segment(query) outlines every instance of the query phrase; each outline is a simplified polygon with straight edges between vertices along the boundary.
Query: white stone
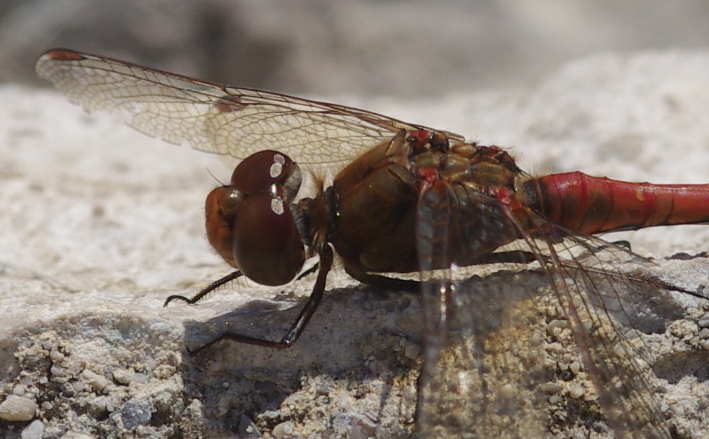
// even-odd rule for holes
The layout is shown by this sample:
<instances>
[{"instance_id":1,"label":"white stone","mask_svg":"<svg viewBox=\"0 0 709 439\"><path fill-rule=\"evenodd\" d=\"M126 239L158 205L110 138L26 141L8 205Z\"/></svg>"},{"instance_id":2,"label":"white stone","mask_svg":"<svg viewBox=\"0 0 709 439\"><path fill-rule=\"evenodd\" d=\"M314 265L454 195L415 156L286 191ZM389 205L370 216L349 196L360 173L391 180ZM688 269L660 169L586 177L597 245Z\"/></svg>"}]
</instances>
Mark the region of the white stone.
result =
<instances>
[{"instance_id":1,"label":"white stone","mask_svg":"<svg viewBox=\"0 0 709 439\"><path fill-rule=\"evenodd\" d=\"M34 417L38 407L34 401L26 397L14 395L8 395L2 403L0 403L0 418L9 421L28 421Z\"/></svg>"}]
</instances>

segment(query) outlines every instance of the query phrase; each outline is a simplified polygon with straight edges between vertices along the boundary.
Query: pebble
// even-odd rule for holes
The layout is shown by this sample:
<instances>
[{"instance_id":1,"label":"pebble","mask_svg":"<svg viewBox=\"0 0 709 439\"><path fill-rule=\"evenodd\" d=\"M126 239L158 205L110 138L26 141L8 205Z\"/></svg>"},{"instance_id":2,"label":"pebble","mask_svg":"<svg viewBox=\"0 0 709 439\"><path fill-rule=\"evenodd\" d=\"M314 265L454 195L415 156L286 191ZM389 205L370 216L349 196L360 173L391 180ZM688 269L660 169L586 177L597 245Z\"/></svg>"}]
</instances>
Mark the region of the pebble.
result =
<instances>
[{"instance_id":1,"label":"pebble","mask_svg":"<svg viewBox=\"0 0 709 439\"><path fill-rule=\"evenodd\" d=\"M82 392L85 388L85 386L83 382L79 381L72 381L70 384L74 392L78 393Z\"/></svg>"},{"instance_id":2,"label":"pebble","mask_svg":"<svg viewBox=\"0 0 709 439\"><path fill-rule=\"evenodd\" d=\"M152 416L153 408L149 402L144 400L134 399L136 400L130 400L126 402L119 412L114 412L111 416L112 420L119 416L120 417L124 428L129 430L139 425L148 425Z\"/></svg>"},{"instance_id":3,"label":"pebble","mask_svg":"<svg viewBox=\"0 0 709 439\"><path fill-rule=\"evenodd\" d=\"M514 397L517 393L517 389L515 385L511 384L506 384L501 387L499 392L500 396L504 399L509 399Z\"/></svg>"},{"instance_id":4,"label":"pebble","mask_svg":"<svg viewBox=\"0 0 709 439\"><path fill-rule=\"evenodd\" d=\"M577 361L575 361L571 363L569 367L570 371L574 374L574 376L578 375L581 369L581 366L579 362Z\"/></svg>"},{"instance_id":5,"label":"pebble","mask_svg":"<svg viewBox=\"0 0 709 439\"><path fill-rule=\"evenodd\" d=\"M22 396L12 395L8 395L6 399L0 405L0 418L9 421L27 421L33 418L38 408L37 404L32 400Z\"/></svg>"},{"instance_id":6,"label":"pebble","mask_svg":"<svg viewBox=\"0 0 709 439\"><path fill-rule=\"evenodd\" d=\"M108 380L103 376L86 369L81 373L81 377L93 390L97 392L101 392L108 384Z\"/></svg>"},{"instance_id":7,"label":"pebble","mask_svg":"<svg viewBox=\"0 0 709 439\"><path fill-rule=\"evenodd\" d=\"M287 436L292 435L294 428L293 422L289 421L286 421L275 426L272 432L273 436L279 439L283 439Z\"/></svg>"},{"instance_id":8,"label":"pebble","mask_svg":"<svg viewBox=\"0 0 709 439\"><path fill-rule=\"evenodd\" d=\"M43 423L39 420L35 420L26 427L23 430L21 434L21 439L41 439L45 428Z\"/></svg>"},{"instance_id":9,"label":"pebble","mask_svg":"<svg viewBox=\"0 0 709 439\"><path fill-rule=\"evenodd\" d=\"M94 437L87 435L83 433L72 431L68 431L63 437L62 435L62 439L94 439Z\"/></svg>"},{"instance_id":10,"label":"pebble","mask_svg":"<svg viewBox=\"0 0 709 439\"><path fill-rule=\"evenodd\" d=\"M420 356L421 352L421 347L418 345L414 343L406 343L405 347L404 348L404 353L405 357L411 360L415 360Z\"/></svg>"},{"instance_id":11,"label":"pebble","mask_svg":"<svg viewBox=\"0 0 709 439\"><path fill-rule=\"evenodd\" d=\"M349 405L349 396L345 393L341 393L337 399L337 406L342 410L346 409Z\"/></svg>"},{"instance_id":12,"label":"pebble","mask_svg":"<svg viewBox=\"0 0 709 439\"><path fill-rule=\"evenodd\" d=\"M586 389L583 386L579 385L572 385L569 389L569 393L571 397L577 399L584 395L586 393Z\"/></svg>"},{"instance_id":13,"label":"pebble","mask_svg":"<svg viewBox=\"0 0 709 439\"><path fill-rule=\"evenodd\" d=\"M133 374L129 371L122 369L115 369L112 374L115 381L120 384L127 385L130 383L133 378Z\"/></svg>"},{"instance_id":14,"label":"pebble","mask_svg":"<svg viewBox=\"0 0 709 439\"><path fill-rule=\"evenodd\" d=\"M63 376L65 373L65 369L55 364L51 366L50 371L51 374L57 376Z\"/></svg>"},{"instance_id":15,"label":"pebble","mask_svg":"<svg viewBox=\"0 0 709 439\"><path fill-rule=\"evenodd\" d=\"M709 327L709 318L706 318L706 317L697 321L698 326L702 328L706 328Z\"/></svg>"},{"instance_id":16,"label":"pebble","mask_svg":"<svg viewBox=\"0 0 709 439\"><path fill-rule=\"evenodd\" d=\"M678 338L683 339L688 339L699 332L698 325L692 322L684 320L674 321L669 327L669 330L672 335Z\"/></svg>"},{"instance_id":17,"label":"pebble","mask_svg":"<svg viewBox=\"0 0 709 439\"><path fill-rule=\"evenodd\" d=\"M64 360L64 354L59 351L55 349L53 349L50 353L50 359L54 362L60 362Z\"/></svg>"},{"instance_id":18,"label":"pebble","mask_svg":"<svg viewBox=\"0 0 709 439\"><path fill-rule=\"evenodd\" d=\"M26 393L27 389L23 386L22 385L18 385L13 388L12 393L15 395L22 396Z\"/></svg>"}]
</instances>

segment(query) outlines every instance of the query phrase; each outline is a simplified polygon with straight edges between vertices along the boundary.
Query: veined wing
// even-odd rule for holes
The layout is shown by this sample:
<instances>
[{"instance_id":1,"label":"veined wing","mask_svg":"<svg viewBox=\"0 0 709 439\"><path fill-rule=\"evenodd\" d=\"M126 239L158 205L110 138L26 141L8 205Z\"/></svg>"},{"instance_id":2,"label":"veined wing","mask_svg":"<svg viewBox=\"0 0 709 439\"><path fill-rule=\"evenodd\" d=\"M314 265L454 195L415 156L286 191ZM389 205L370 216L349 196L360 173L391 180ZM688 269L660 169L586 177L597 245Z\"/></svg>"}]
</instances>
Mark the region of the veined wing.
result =
<instances>
[{"instance_id":1,"label":"veined wing","mask_svg":"<svg viewBox=\"0 0 709 439\"><path fill-rule=\"evenodd\" d=\"M597 238L558 227L530 209L523 208L529 224L521 226L519 212L509 215L509 224L518 234L517 248L525 251L529 262L537 258L543 269L532 271L500 272L491 277L463 279L455 265L449 270L431 270L442 264L430 262L457 253L444 245L471 245L467 235L455 240L446 237L450 230L458 231L456 215L470 218L465 206L481 204L481 198L471 191L469 204L441 190L431 190L422 195L418 220L419 254L422 270L424 310L427 324L425 365L421 390L419 420L423 437L493 437L497 438L566 437L573 431L591 435L588 419L603 417L611 435L618 438L670 438L670 431L647 382L649 359L640 338L631 339L624 334L623 325L636 326L659 311L666 312L672 307L665 292L628 274L623 268L638 268L638 257L627 250ZM499 214L481 220L480 228L498 231L507 228L498 224L506 206L491 198L483 201L486 211ZM577 418L571 407L585 414L586 418Z\"/></svg>"},{"instance_id":2,"label":"veined wing","mask_svg":"<svg viewBox=\"0 0 709 439\"><path fill-rule=\"evenodd\" d=\"M531 252L544 256L544 267L551 284L550 300L560 311L567 322L585 373L590 381L586 400L594 400L601 409L606 424L617 438L671 438L670 430L649 383L653 358L639 333L661 324L662 318L676 318L683 313L665 289L671 286L653 278L635 274L636 269L650 267L650 262L621 247L592 236L558 226L530 209L525 209L529 219L536 227L537 239L524 238ZM553 228L561 235L568 235L564 242L554 245L547 231Z\"/></svg>"},{"instance_id":3,"label":"veined wing","mask_svg":"<svg viewBox=\"0 0 709 439\"><path fill-rule=\"evenodd\" d=\"M544 360L537 347L532 348L527 341L540 337L527 336L534 328L534 308L528 305L537 301L535 284L515 280L513 276L463 279L451 255L466 253L451 247L475 246L477 236L467 227L459 227L461 218L476 218L475 229L489 229L491 236L501 236L500 243L508 241L509 234L518 234L506 219L504 208L496 199L471 191L466 194L444 184L434 184L420 194L417 223L418 253L421 270L422 298L425 321L425 358L420 382L417 418L420 437L440 438L515 438L548 436L543 400L533 384L549 381L539 373L544 370ZM436 269L450 264L450 269Z\"/></svg>"},{"instance_id":4,"label":"veined wing","mask_svg":"<svg viewBox=\"0 0 709 439\"><path fill-rule=\"evenodd\" d=\"M425 127L410 124L378 114L345 106L315 101L253 89L230 87L144 67L125 62L64 49L52 49L43 54L35 65L38 76L53 82L73 102L87 110L126 111L132 115L131 126L148 135L176 144L189 143L193 148L207 152L231 156L240 160L260 150L275 149L286 154L298 163L327 167L331 165L344 164L396 134L401 129L417 129ZM464 141L460 135L445 133L453 141Z\"/></svg>"}]
</instances>

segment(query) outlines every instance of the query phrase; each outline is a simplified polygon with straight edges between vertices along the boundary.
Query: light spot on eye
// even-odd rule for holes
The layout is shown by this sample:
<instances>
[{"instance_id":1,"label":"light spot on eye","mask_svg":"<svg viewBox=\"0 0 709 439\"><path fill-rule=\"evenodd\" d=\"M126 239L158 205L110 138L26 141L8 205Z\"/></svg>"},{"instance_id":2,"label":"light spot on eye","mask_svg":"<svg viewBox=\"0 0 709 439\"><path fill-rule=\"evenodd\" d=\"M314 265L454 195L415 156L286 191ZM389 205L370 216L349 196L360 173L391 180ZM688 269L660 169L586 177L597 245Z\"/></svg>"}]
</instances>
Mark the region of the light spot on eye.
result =
<instances>
[{"instance_id":1,"label":"light spot on eye","mask_svg":"<svg viewBox=\"0 0 709 439\"><path fill-rule=\"evenodd\" d=\"M274 161L270 168L269 172L271 178L275 178L281 175L283 166L284 162L285 164L285 159L283 155L279 154L275 154L273 157Z\"/></svg>"},{"instance_id":2,"label":"light spot on eye","mask_svg":"<svg viewBox=\"0 0 709 439\"><path fill-rule=\"evenodd\" d=\"M278 215L282 215L284 212L284 205L283 200L279 197L273 197L271 201L271 209L274 213Z\"/></svg>"}]
</instances>

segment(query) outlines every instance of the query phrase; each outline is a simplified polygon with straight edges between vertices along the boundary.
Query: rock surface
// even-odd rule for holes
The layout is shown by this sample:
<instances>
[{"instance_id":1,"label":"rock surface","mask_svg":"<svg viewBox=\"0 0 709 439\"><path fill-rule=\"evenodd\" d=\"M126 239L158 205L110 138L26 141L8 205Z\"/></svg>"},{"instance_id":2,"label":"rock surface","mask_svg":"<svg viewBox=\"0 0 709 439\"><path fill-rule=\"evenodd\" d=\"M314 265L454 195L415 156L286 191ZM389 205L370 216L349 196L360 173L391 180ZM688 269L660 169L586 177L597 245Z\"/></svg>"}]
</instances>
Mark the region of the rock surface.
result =
<instances>
[{"instance_id":1,"label":"rock surface","mask_svg":"<svg viewBox=\"0 0 709 439\"><path fill-rule=\"evenodd\" d=\"M35 417L0 421L0 436L13 439L35 432L42 421L45 438L78 437L281 437L404 437L412 434L422 325L419 300L414 294L380 292L358 285L341 273L331 276L331 290L300 341L290 350L278 351L223 342L191 358L184 344L199 343L229 324L241 324L267 336L279 337L298 309L312 285L312 275L285 287L268 289L242 282L219 291L197 306L161 306L169 294L190 295L230 270L209 248L204 236L202 206L209 190L231 174L217 158L150 139L126 128L118 118L103 114L86 115L57 93L7 85L0 88L0 315L0 403L26 398L38 407ZM613 178L660 183L703 183L709 179L709 51L598 55L569 64L533 89L448 96L434 101L338 100L408 121L460 133L483 143L512 147L523 169L533 172L580 170ZM647 343L655 349L659 405L685 437L706 435L707 365L709 315L703 303L686 300L684 319L666 323L668 329ZM678 254L696 255L709 248L709 226L688 226L611 235L612 240L629 239L637 253L662 258ZM665 277L691 290L706 284L709 264L703 257L684 257L666 263ZM572 398L583 398L584 386L575 382L567 391ZM571 361L557 366L576 372L580 366Z\"/></svg>"}]
</instances>

